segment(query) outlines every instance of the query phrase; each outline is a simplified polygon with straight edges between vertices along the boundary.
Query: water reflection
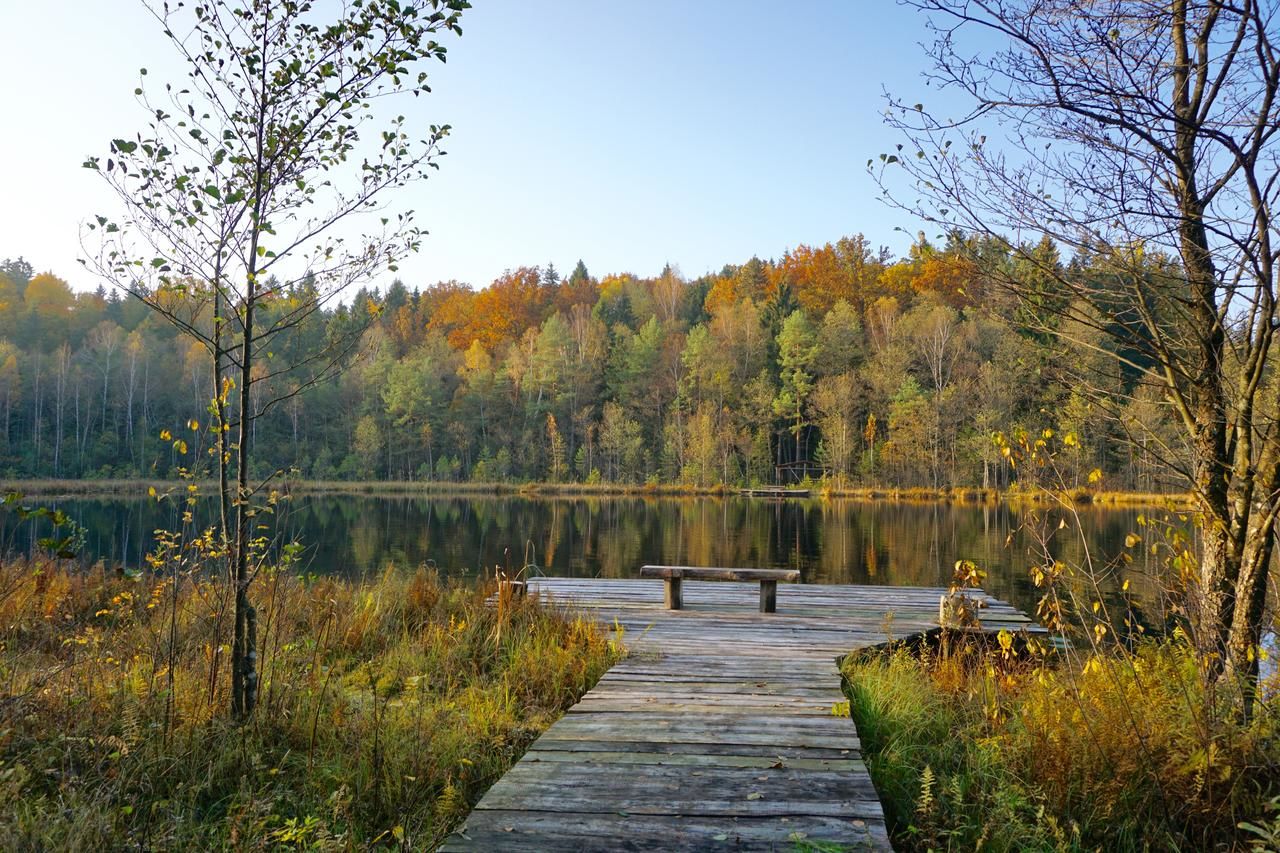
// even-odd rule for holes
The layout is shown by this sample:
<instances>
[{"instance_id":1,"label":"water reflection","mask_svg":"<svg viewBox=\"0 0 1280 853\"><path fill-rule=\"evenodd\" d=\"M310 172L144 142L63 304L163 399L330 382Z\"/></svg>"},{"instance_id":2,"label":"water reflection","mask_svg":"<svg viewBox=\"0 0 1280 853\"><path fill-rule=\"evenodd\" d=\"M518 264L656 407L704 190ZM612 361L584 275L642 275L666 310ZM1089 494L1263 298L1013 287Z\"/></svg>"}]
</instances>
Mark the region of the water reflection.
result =
<instances>
[{"instance_id":1,"label":"water reflection","mask_svg":"<svg viewBox=\"0 0 1280 853\"><path fill-rule=\"evenodd\" d=\"M416 566L430 561L446 571L472 575L498 567L516 571L529 560L547 575L633 577L643 563L798 568L805 582L906 585L946 585L956 559L972 559L989 571L989 591L1032 611L1039 596L1027 572L1040 535L1028 528L1032 516L1009 506L965 506L809 500L777 502L742 498L658 498L392 497L305 495L290 500L275 522L284 535L306 544L307 571L356 575L393 565ZM1074 524L1057 531L1060 511L1040 511L1035 530L1054 531L1048 550L1060 559L1079 566L1089 559L1104 572L1101 587L1083 593L1114 601L1125 578L1143 610L1157 606L1159 558L1144 547L1125 548L1125 535L1140 531L1135 510L1081 509L1079 533ZM135 566L152 543L155 528L175 529L180 521L180 507L147 500L79 499L56 502L89 529L85 558ZM14 528L10 517L0 521L0 544L20 552L32 548L35 531ZM1122 568L1105 568L1126 549L1133 561ZM207 515L212 507L205 503L196 515Z\"/></svg>"}]
</instances>

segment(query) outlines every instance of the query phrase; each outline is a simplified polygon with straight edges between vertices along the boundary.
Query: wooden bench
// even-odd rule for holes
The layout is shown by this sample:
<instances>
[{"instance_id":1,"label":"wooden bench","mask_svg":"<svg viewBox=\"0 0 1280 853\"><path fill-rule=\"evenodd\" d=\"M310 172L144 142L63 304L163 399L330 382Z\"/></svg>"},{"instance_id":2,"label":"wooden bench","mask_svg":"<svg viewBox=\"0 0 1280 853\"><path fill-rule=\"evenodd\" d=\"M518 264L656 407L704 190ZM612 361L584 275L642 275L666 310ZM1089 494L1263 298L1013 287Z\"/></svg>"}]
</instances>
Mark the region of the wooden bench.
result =
<instances>
[{"instance_id":1,"label":"wooden bench","mask_svg":"<svg viewBox=\"0 0 1280 853\"><path fill-rule=\"evenodd\" d=\"M760 581L760 613L776 613L776 591L778 582L797 582L801 576L798 570L781 570L746 568L739 569L725 568L644 565L640 572L640 578L660 578L665 580L665 605L667 609L677 610L682 609L682 594L681 585L683 579L739 581Z\"/></svg>"}]
</instances>

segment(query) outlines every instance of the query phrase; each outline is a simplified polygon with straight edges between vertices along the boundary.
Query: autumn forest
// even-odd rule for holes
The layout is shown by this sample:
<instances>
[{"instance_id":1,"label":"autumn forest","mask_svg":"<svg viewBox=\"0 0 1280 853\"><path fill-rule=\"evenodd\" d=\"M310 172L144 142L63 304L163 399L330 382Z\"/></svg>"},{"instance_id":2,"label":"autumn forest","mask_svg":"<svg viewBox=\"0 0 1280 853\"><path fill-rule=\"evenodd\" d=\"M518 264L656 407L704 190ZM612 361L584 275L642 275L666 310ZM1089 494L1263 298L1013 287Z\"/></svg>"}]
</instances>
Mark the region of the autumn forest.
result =
<instances>
[{"instance_id":1,"label":"autumn forest","mask_svg":"<svg viewBox=\"0 0 1280 853\"><path fill-rule=\"evenodd\" d=\"M1127 425L1142 424L1159 436L1165 413L1159 396L1114 367L1113 340L1086 324L1056 318L1080 314L1053 304L1047 284L1040 304L1010 295L998 282L1017 281L1025 289L1064 273L1106 288L1109 270L1101 258L1060 259L1052 244L1009 247L956 234L932 242L921 235L902 259L856 235L818 247L800 245L774 260L750 259L692 280L670 265L652 279L619 272L595 276L580 260L564 275L552 264L512 269L481 290L453 281L424 286L396 281L383 291L345 293L281 336L259 367L265 380L254 385L253 462L259 477L281 469L309 479L506 482L661 483L702 487L819 481L838 487L1010 487L1029 475L1010 466L994 436L1054 433L1067 438L1054 471L1064 485L1152 491L1163 487L1170 453L1145 454L1143 443L1122 441ZM140 302L111 289L75 293L64 280L18 259L0 265L0 472L7 478L155 478L200 465L198 449L184 455L188 427L206 417L211 385L208 354ZM297 364L340 339L352 341L337 370L303 387L291 372L271 377L272 363ZM267 313L315 299L304 283L272 295ZM199 301L198 285L172 299Z\"/></svg>"}]
</instances>

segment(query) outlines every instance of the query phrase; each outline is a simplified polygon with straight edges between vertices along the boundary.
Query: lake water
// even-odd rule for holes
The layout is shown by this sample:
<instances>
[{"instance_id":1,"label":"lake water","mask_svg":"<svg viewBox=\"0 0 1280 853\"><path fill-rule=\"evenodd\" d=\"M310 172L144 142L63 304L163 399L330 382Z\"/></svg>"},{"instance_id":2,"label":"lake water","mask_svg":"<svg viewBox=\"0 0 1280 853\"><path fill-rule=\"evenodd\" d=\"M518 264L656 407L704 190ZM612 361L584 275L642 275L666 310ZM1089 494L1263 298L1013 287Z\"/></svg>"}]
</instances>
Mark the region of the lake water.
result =
<instances>
[{"instance_id":1,"label":"lake water","mask_svg":"<svg viewBox=\"0 0 1280 853\"><path fill-rule=\"evenodd\" d=\"M1077 566L1089 559L1104 572L1097 592L1083 587L1081 595L1114 601L1125 578L1145 611L1158 609L1158 560L1145 546L1126 549L1134 561L1122 566L1115 564L1127 534L1140 532L1137 510L1079 509L1078 520L1060 510L1021 510L1006 506L882 503L818 499L775 501L734 497L712 498L402 496L301 495L287 502L273 523L284 536L305 544L305 571L351 575L431 563L446 573L474 577L499 567L512 574L529 562L531 570L554 576L634 577L643 563L799 569L804 582L903 585L947 585L956 560L972 559L989 573L986 589L1032 613L1040 595L1026 571L1035 563L1041 531L1053 531L1050 552ZM175 506L146 499L73 499L42 502L65 510L88 529L84 559L138 567L158 528L177 529L181 514ZM13 518L0 516L0 546L23 553L32 546L33 530L14 527Z\"/></svg>"}]
</instances>

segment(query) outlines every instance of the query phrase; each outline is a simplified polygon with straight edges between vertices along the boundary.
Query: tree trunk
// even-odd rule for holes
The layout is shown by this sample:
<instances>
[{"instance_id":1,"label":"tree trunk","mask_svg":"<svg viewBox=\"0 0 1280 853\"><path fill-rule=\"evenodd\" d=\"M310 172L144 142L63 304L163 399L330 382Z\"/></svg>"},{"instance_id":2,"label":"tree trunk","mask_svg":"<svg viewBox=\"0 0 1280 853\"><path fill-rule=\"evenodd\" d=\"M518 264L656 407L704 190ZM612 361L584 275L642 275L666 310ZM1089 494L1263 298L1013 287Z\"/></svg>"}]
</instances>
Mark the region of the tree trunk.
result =
<instances>
[{"instance_id":1,"label":"tree trunk","mask_svg":"<svg viewBox=\"0 0 1280 853\"><path fill-rule=\"evenodd\" d=\"M248 465L251 434L251 384L253 312L256 295L253 275L250 271L244 304L244 320L241 346L237 472L236 477L236 520L233 581L235 589L234 630L232 657L232 714L236 719L245 720L253 713L257 700L256 643L256 613L249 596L250 579L248 560L249 530L253 515L248 504L250 494Z\"/></svg>"},{"instance_id":2,"label":"tree trunk","mask_svg":"<svg viewBox=\"0 0 1280 853\"><path fill-rule=\"evenodd\" d=\"M248 561L249 528L252 521L249 481L249 459L253 417L252 406L254 315L256 304L258 251L262 234L263 190L267 178L264 148L265 119L268 106L264 98L258 105L258 133L256 149L254 197L251 216L253 229L249 247L240 335L240 370L235 543L233 548L235 597L232 660L232 715L241 722L251 716L256 706L258 679L256 668L256 613L249 596L250 575ZM262 92L267 91L264 78Z\"/></svg>"}]
</instances>

